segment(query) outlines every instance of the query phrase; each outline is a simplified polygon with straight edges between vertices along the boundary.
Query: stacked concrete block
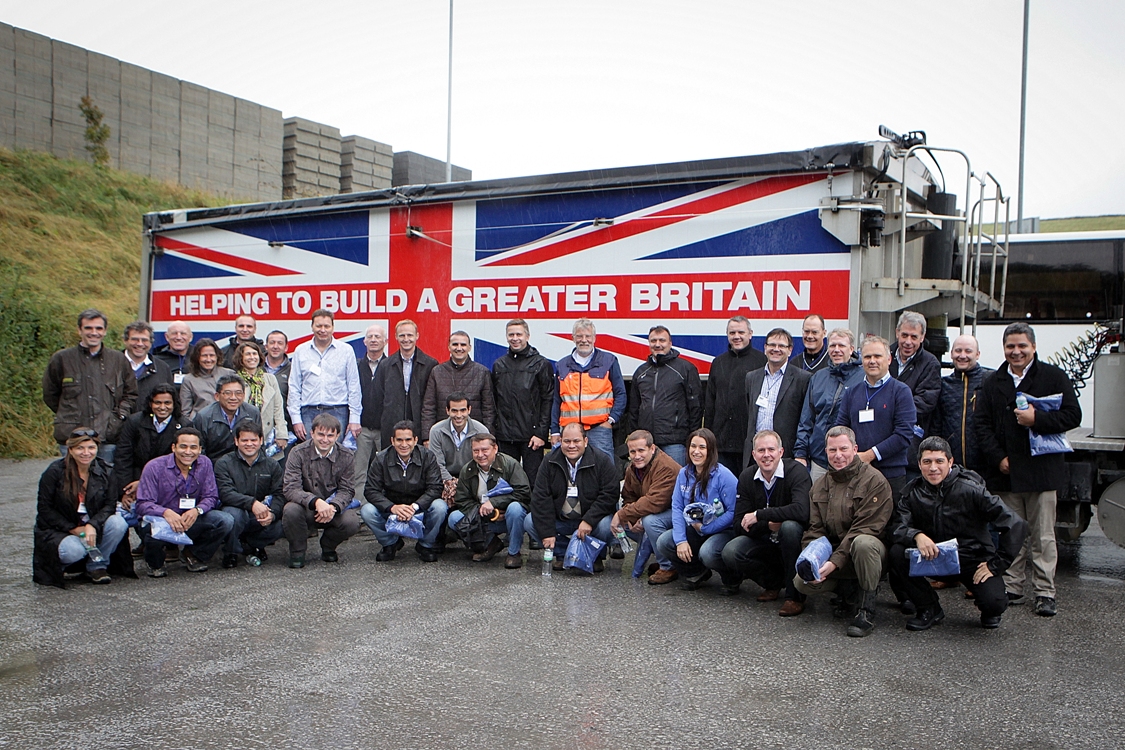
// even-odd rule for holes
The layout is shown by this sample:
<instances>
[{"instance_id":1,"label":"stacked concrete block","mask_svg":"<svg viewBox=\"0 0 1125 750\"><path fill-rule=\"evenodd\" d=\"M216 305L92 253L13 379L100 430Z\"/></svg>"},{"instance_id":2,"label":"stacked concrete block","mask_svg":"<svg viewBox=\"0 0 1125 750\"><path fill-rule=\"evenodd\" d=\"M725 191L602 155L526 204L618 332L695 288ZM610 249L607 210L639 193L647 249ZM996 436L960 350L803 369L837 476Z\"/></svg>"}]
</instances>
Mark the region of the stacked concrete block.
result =
<instances>
[{"instance_id":1,"label":"stacked concrete block","mask_svg":"<svg viewBox=\"0 0 1125 750\"><path fill-rule=\"evenodd\" d=\"M121 103L121 64L119 60L91 51L87 51L87 65L88 73L87 92L97 107L103 114L103 123L110 128L110 136L105 145L110 157L109 166L116 168L120 167L120 141L121 129L120 125Z\"/></svg>"},{"instance_id":2,"label":"stacked concrete block","mask_svg":"<svg viewBox=\"0 0 1125 750\"><path fill-rule=\"evenodd\" d=\"M52 141L52 76L51 72L52 62L51 39L19 28L13 33L15 87L15 147L51 151Z\"/></svg>"},{"instance_id":3,"label":"stacked concrete block","mask_svg":"<svg viewBox=\"0 0 1125 750\"><path fill-rule=\"evenodd\" d=\"M120 135L121 151L121 168L138 174L151 175L152 109L151 105L152 74L150 70L125 62L121 62L121 131Z\"/></svg>"},{"instance_id":4,"label":"stacked concrete block","mask_svg":"<svg viewBox=\"0 0 1125 750\"><path fill-rule=\"evenodd\" d=\"M15 147L16 136L15 131L16 94L15 75L15 49L14 28L8 25L0 23L0 145L10 149Z\"/></svg>"},{"instance_id":5,"label":"stacked concrete block","mask_svg":"<svg viewBox=\"0 0 1125 750\"><path fill-rule=\"evenodd\" d=\"M444 161L410 151L394 152L392 183L394 186L444 183L446 181ZM472 179L472 171L453 164L452 169L452 181L466 181Z\"/></svg>"},{"instance_id":6,"label":"stacked concrete block","mask_svg":"<svg viewBox=\"0 0 1125 750\"><path fill-rule=\"evenodd\" d=\"M75 159L90 158L85 148L85 134L86 120L80 109L81 99L87 94L87 54L85 49L52 39L52 152L61 157Z\"/></svg>"},{"instance_id":7,"label":"stacked concrete block","mask_svg":"<svg viewBox=\"0 0 1125 750\"><path fill-rule=\"evenodd\" d=\"M257 196L259 200L279 200L283 193L284 121L281 111L262 106L260 117L260 129L258 175L259 191Z\"/></svg>"},{"instance_id":8,"label":"stacked concrete block","mask_svg":"<svg viewBox=\"0 0 1125 750\"><path fill-rule=\"evenodd\" d=\"M180 183L181 120L180 105L181 88L179 80L163 74L153 72L151 78L151 114L150 173L154 179L174 183Z\"/></svg>"},{"instance_id":9,"label":"stacked concrete block","mask_svg":"<svg viewBox=\"0 0 1125 750\"><path fill-rule=\"evenodd\" d=\"M204 87L181 80L180 87L180 182L186 186L201 189L206 189L209 177L207 164L208 150L208 122L209 90Z\"/></svg>"},{"instance_id":10,"label":"stacked concrete block","mask_svg":"<svg viewBox=\"0 0 1125 750\"><path fill-rule=\"evenodd\" d=\"M340 192L341 138L338 128L297 117L292 117L284 119L283 156L283 197L296 198L336 194Z\"/></svg>"},{"instance_id":11,"label":"stacked concrete block","mask_svg":"<svg viewBox=\"0 0 1125 750\"><path fill-rule=\"evenodd\" d=\"M258 176L260 156L259 147L261 128L261 107L256 103L236 98L235 105L233 156L233 192L235 196L245 199L256 199L259 193Z\"/></svg>"},{"instance_id":12,"label":"stacked concrete block","mask_svg":"<svg viewBox=\"0 0 1125 750\"><path fill-rule=\"evenodd\" d=\"M228 195L232 195L234 180L234 150L235 97L214 90L210 90L208 112L208 191Z\"/></svg>"},{"instance_id":13,"label":"stacked concrete block","mask_svg":"<svg viewBox=\"0 0 1125 750\"><path fill-rule=\"evenodd\" d=\"M388 144L384 144L359 136L351 135L343 138L341 142L341 166L340 193L349 193L390 188L393 166L393 150Z\"/></svg>"}]
</instances>

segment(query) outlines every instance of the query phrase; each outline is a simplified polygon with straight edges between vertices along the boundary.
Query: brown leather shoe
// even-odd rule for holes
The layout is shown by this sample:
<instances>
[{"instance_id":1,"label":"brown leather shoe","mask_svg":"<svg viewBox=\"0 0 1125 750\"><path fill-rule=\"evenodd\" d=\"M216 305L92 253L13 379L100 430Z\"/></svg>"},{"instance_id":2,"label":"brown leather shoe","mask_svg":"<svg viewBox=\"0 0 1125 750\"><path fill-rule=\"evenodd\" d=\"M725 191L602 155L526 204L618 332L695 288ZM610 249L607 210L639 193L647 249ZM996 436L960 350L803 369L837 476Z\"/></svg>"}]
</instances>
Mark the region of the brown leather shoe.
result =
<instances>
[{"instance_id":1,"label":"brown leather shoe","mask_svg":"<svg viewBox=\"0 0 1125 750\"><path fill-rule=\"evenodd\" d=\"M804 612L804 603L793 600L786 600L783 604L778 613L782 617L791 617L799 615Z\"/></svg>"},{"instance_id":2,"label":"brown leather shoe","mask_svg":"<svg viewBox=\"0 0 1125 750\"><path fill-rule=\"evenodd\" d=\"M780 595L780 590L775 590L767 589L757 596L757 602L772 602L777 600Z\"/></svg>"},{"instance_id":3,"label":"brown leather shoe","mask_svg":"<svg viewBox=\"0 0 1125 750\"><path fill-rule=\"evenodd\" d=\"M651 585L663 585L675 581L678 577L678 573L674 568L666 569L659 569L654 573L650 574L647 582Z\"/></svg>"},{"instance_id":4,"label":"brown leather shoe","mask_svg":"<svg viewBox=\"0 0 1125 750\"><path fill-rule=\"evenodd\" d=\"M935 580L931 580L930 583L931 588L935 590L940 590L959 587L959 583L955 581Z\"/></svg>"},{"instance_id":5,"label":"brown leather shoe","mask_svg":"<svg viewBox=\"0 0 1125 750\"><path fill-rule=\"evenodd\" d=\"M498 536L494 536L492 540L488 545L483 552L473 555L472 560L475 562L487 562L494 558L505 546L503 542Z\"/></svg>"},{"instance_id":6,"label":"brown leather shoe","mask_svg":"<svg viewBox=\"0 0 1125 750\"><path fill-rule=\"evenodd\" d=\"M505 567L507 569L516 569L521 568L523 564L522 555L520 554L506 556Z\"/></svg>"}]
</instances>

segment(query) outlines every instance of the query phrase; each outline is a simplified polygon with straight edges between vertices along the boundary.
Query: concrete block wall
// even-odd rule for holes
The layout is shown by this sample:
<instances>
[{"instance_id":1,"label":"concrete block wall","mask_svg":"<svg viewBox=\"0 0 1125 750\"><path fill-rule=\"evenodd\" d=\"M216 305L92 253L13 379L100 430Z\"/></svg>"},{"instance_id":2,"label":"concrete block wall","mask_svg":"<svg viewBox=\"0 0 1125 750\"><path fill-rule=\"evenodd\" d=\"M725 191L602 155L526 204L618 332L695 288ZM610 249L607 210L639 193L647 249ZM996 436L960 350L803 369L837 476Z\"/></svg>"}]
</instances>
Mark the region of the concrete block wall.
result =
<instances>
[{"instance_id":1,"label":"concrete block wall","mask_svg":"<svg viewBox=\"0 0 1125 750\"><path fill-rule=\"evenodd\" d=\"M394 186L441 183L445 182L445 161L409 151L394 152L392 183ZM472 173L470 169L452 165L452 181L466 181L472 179Z\"/></svg>"},{"instance_id":2,"label":"concrete block wall","mask_svg":"<svg viewBox=\"0 0 1125 750\"><path fill-rule=\"evenodd\" d=\"M264 201L383 189L393 185L444 182L444 162L412 152L394 153L391 146L355 134L342 138L338 128L299 117L284 118L280 111L0 22L0 146L45 151L66 158L89 159L85 139L85 120L78 107L83 96L90 95L110 130L110 166L240 200ZM471 180L471 171L454 166L454 180Z\"/></svg>"},{"instance_id":3,"label":"concrete block wall","mask_svg":"<svg viewBox=\"0 0 1125 750\"><path fill-rule=\"evenodd\" d=\"M343 138L341 142L341 193L360 192L382 189L391 187L393 167L393 150L390 145L377 142L360 136L350 135Z\"/></svg>"}]
</instances>

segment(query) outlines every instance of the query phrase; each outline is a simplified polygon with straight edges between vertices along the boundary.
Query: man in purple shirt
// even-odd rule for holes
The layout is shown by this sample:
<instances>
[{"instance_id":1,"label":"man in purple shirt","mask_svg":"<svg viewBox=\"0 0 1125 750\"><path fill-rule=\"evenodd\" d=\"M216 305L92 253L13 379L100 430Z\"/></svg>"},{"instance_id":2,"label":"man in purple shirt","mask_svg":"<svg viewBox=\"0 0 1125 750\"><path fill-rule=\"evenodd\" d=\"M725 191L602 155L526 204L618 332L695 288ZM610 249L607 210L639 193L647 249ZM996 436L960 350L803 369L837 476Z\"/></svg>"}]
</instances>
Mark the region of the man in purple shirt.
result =
<instances>
[{"instance_id":1,"label":"man in purple shirt","mask_svg":"<svg viewBox=\"0 0 1125 750\"><path fill-rule=\"evenodd\" d=\"M232 532L233 517L215 508L219 505L216 481L211 461L201 455L201 434L196 428L186 427L179 430L173 440L172 453L152 459L144 468L137 488L135 512L139 516L161 516L174 531L185 533L194 543L181 551L181 560L189 572L203 572L208 569L206 563ZM144 556L152 577L159 578L167 575L165 568L166 543L149 534L144 540Z\"/></svg>"}]
</instances>

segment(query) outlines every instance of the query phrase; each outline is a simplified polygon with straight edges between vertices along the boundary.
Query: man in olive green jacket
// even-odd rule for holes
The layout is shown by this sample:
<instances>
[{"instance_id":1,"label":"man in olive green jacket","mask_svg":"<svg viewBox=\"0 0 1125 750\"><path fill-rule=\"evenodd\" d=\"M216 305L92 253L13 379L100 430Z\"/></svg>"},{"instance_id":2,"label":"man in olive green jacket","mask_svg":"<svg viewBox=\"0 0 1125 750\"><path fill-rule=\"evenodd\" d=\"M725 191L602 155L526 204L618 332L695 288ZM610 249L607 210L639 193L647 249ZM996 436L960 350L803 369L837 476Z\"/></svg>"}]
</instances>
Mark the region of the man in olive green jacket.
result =
<instances>
[{"instance_id":1,"label":"man in olive green jacket","mask_svg":"<svg viewBox=\"0 0 1125 750\"><path fill-rule=\"evenodd\" d=\"M524 521L530 505L530 486L526 475L519 461L499 451L497 439L491 433L483 432L471 436L472 460L466 464L459 475L454 500L456 507L449 515L448 526L454 530L464 517L475 514L480 517L493 537L484 549L474 549L474 562L488 562L504 547L500 535L506 532L508 536L506 568L515 569L522 566L521 552L524 530ZM511 489L510 493L500 484L501 480ZM498 484L502 491L497 493Z\"/></svg>"}]
</instances>

